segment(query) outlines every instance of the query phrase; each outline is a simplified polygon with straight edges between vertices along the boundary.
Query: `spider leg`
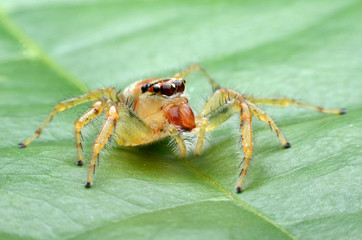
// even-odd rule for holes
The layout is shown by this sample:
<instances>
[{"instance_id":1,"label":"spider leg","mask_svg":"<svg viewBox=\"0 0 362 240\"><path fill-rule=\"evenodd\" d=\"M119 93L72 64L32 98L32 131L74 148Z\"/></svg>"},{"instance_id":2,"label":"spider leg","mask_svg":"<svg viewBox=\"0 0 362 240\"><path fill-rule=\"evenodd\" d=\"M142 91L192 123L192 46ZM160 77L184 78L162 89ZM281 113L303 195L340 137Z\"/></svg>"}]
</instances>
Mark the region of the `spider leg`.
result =
<instances>
[{"instance_id":1,"label":"spider leg","mask_svg":"<svg viewBox=\"0 0 362 240\"><path fill-rule=\"evenodd\" d=\"M186 145L183 139L177 129L173 125L169 125L168 127L168 131L169 131L171 136L176 140L180 153L180 156L183 158L185 158L187 154L187 150Z\"/></svg>"},{"instance_id":2,"label":"spider leg","mask_svg":"<svg viewBox=\"0 0 362 240\"><path fill-rule=\"evenodd\" d=\"M92 185L92 180L95 167L99 154L100 150L104 147L112 133L115 127L118 120L119 116L118 117L117 105L112 105L109 109L107 113L107 118L101 130L96 139L94 144L93 149L91 156L91 158L87 180L85 187L91 187Z\"/></svg>"},{"instance_id":3,"label":"spider leg","mask_svg":"<svg viewBox=\"0 0 362 240\"><path fill-rule=\"evenodd\" d=\"M28 138L22 143L18 144L20 148L24 148L28 146L33 140L40 136L41 133L44 128L53 118L58 112L61 112L66 110L70 108L83 103L89 101L100 99L105 96L109 97L112 101L116 102L117 100L117 92L115 88L101 88L103 89L99 89L91 91L83 95L63 101L57 103L52 111L41 125L35 132L33 135Z\"/></svg>"},{"instance_id":4,"label":"spider leg","mask_svg":"<svg viewBox=\"0 0 362 240\"><path fill-rule=\"evenodd\" d=\"M325 109L321 107L305 103L289 98L257 98L249 96L244 96L245 98L246 99L255 104L273 105L280 106L284 107L290 105L294 105L313 109L320 112L324 113L335 114L339 114L341 115L346 113L345 109Z\"/></svg>"},{"instance_id":5,"label":"spider leg","mask_svg":"<svg viewBox=\"0 0 362 240\"><path fill-rule=\"evenodd\" d=\"M232 90L221 88L216 91L209 99L204 106L199 115L196 117L197 121L197 125L199 133L196 145L195 154L199 156L202 150L206 130L207 132L215 128L224 122L228 119L235 113L240 112L241 109L239 101L234 101L237 99L242 99L242 96L238 93Z\"/></svg>"},{"instance_id":6,"label":"spider leg","mask_svg":"<svg viewBox=\"0 0 362 240\"><path fill-rule=\"evenodd\" d=\"M202 149L203 143L205 136L205 131L209 131L215 128L230 118L235 113L240 112L240 115L242 142L244 154L243 167L240 174L240 178L236 186L236 191L240 193L248 169L253 151L252 132L252 113L247 103L241 94L229 89L218 89L212 96L205 105L197 119L197 127L199 131L199 135L197 140L195 154L199 155Z\"/></svg>"},{"instance_id":7,"label":"spider leg","mask_svg":"<svg viewBox=\"0 0 362 240\"><path fill-rule=\"evenodd\" d=\"M82 164L83 166L84 159L82 153L82 141L81 132L82 128L88 124L91 121L101 114L104 110L107 111L111 102L111 100L107 99L103 99L103 100L95 102L90 109L86 112L76 121L74 125L75 127L75 131L76 145L77 149L78 161L77 165L81 166Z\"/></svg>"},{"instance_id":8,"label":"spider leg","mask_svg":"<svg viewBox=\"0 0 362 240\"><path fill-rule=\"evenodd\" d=\"M107 114L107 118L99 134L96 139L94 144L90 162L87 180L86 187L92 187L92 179L98 157L101 150L106 144L113 131L115 134L115 139L120 146L134 146L148 143L153 141L159 137L157 136L145 122L137 117L128 107L123 104L118 104L110 107ZM175 138L176 141L180 150L181 157L186 157L186 145L177 129L172 125L168 125L167 130L169 134L165 135L165 136L169 135Z\"/></svg>"},{"instance_id":9,"label":"spider leg","mask_svg":"<svg viewBox=\"0 0 362 240\"><path fill-rule=\"evenodd\" d=\"M291 145L286 139L276 124L272 118L261 109L252 103L246 100L245 100L253 114L255 116L260 120L268 123L270 127L274 130L276 134L279 138L284 148L288 148L292 146Z\"/></svg>"},{"instance_id":10,"label":"spider leg","mask_svg":"<svg viewBox=\"0 0 362 240\"><path fill-rule=\"evenodd\" d=\"M209 123L210 122L206 119L208 118L202 118L200 122L199 129L199 133L196 144L195 155L198 156L201 154L202 149L205 137L206 126L207 127Z\"/></svg>"},{"instance_id":11,"label":"spider leg","mask_svg":"<svg viewBox=\"0 0 362 240\"><path fill-rule=\"evenodd\" d=\"M241 114L240 119L241 123L242 141L243 149L245 154L243 162L243 167L240 174L240 178L236 186L236 191L240 193L241 192L243 183L245 179L250 162L253 151L252 132L252 114L247 104L243 101L241 101Z\"/></svg>"},{"instance_id":12,"label":"spider leg","mask_svg":"<svg viewBox=\"0 0 362 240\"><path fill-rule=\"evenodd\" d=\"M173 78L174 77L179 78L184 78L191 73L195 71L199 71L207 78L209 82L212 86L214 90L215 91L221 88L219 84L214 81L212 77L208 74L204 68L203 68L198 64L193 64L188 67L188 68L181 72L174 74Z\"/></svg>"}]
</instances>

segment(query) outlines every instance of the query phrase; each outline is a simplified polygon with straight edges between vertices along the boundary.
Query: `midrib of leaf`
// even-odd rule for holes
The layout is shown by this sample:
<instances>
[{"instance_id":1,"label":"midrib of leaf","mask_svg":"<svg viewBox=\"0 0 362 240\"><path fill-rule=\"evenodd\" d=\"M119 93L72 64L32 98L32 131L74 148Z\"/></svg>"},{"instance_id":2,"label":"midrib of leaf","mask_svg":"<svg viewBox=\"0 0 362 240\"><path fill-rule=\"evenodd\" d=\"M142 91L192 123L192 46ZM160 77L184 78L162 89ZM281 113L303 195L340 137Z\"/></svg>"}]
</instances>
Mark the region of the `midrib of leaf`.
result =
<instances>
[{"instance_id":1,"label":"midrib of leaf","mask_svg":"<svg viewBox=\"0 0 362 240\"><path fill-rule=\"evenodd\" d=\"M37 59L41 61L65 80L76 87L82 92L90 91L86 85L79 81L71 74L58 64L52 59L38 46L10 19L2 7L0 5L0 20L8 32L15 38L24 46L26 47L29 52Z\"/></svg>"},{"instance_id":2,"label":"midrib of leaf","mask_svg":"<svg viewBox=\"0 0 362 240\"><path fill-rule=\"evenodd\" d=\"M50 57L21 30L8 16L5 12L0 5L0 20L9 33L29 50L29 51L35 55L36 59L38 59L51 69L58 74L65 80L79 89L80 91L85 92L89 91L85 84L84 84L58 64ZM240 205L246 210L252 213L256 216L260 218L264 221L272 225L286 235L292 239L298 239L282 227L276 223L244 201L236 197L233 193L229 191L219 183L215 180L197 168L192 165L186 160L178 159L180 161L194 172L202 177L206 181L235 202ZM154 211L165 210L163 209L158 209Z\"/></svg>"}]
</instances>

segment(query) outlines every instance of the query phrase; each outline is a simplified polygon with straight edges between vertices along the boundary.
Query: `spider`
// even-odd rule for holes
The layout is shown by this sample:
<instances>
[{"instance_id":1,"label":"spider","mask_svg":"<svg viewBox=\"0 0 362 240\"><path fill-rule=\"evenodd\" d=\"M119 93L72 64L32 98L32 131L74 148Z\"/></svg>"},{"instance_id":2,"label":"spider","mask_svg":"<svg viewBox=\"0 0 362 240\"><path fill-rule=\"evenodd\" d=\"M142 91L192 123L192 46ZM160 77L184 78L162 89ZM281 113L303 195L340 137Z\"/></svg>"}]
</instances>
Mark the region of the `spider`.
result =
<instances>
[{"instance_id":1,"label":"spider","mask_svg":"<svg viewBox=\"0 0 362 240\"><path fill-rule=\"evenodd\" d=\"M270 116L256 105L261 104L284 106L293 105L310 108L323 113L338 114L346 114L345 109L330 110L304 103L288 98L275 99L267 98L257 98L243 95L231 89L221 88L199 64L192 64L185 71L174 74L172 78L158 78L146 79L135 83L118 93L116 89L111 87L94 90L78 97L63 101L57 103L52 111L35 133L18 146L25 149L34 139L40 136L44 128L52 119L58 113L85 102L90 101L95 101L89 110L82 115L75 123L75 135L78 160L77 164L81 166L83 163L81 131L84 126L104 112L106 113L106 119L94 143L90 161L88 176L85 187L92 187L92 180L98 156L101 150L106 144L113 133L117 144L121 146L134 146L146 144L168 137L174 138L181 158L186 158L187 150L183 136L189 133L198 135L195 144L195 155L200 155L203 147L205 132L212 130L227 120L235 113L240 113L241 135L244 157L242 162L243 166L236 187L236 192L241 192L253 152L252 129L252 120L253 116L267 123L276 134L284 148L288 148L292 146L286 139ZM214 90L213 94L206 103L200 113L196 117L188 103L188 99L185 90L186 82L185 77L195 71L199 71L208 79Z\"/></svg>"}]
</instances>

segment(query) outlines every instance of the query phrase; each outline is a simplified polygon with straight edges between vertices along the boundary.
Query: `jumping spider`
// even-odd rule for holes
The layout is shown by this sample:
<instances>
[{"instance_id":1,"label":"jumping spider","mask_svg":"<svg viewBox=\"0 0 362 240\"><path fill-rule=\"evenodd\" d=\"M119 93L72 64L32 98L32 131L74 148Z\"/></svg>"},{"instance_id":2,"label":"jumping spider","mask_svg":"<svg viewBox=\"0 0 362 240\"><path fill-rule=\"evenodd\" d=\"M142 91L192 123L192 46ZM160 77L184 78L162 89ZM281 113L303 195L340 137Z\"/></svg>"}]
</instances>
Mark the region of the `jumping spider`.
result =
<instances>
[{"instance_id":1,"label":"jumping spider","mask_svg":"<svg viewBox=\"0 0 362 240\"><path fill-rule=\"evenodd\" d=\"M100 151L105 145L113 132L116 142L121 146L135 146L150 143L169 136L175 139L181 157L186 158L187 150L183 137L185 133L198 134L195 150L195 154L199 155L202 149L206 131L212 130L227 120L235 113L240 113L241 130L243 150L245 154L239 180L236 186L236 191L241 192L253 151L252 130L252 117L254 116L262 121L266 121L279 138L284 148L288 148L291 146L279 129L271 117L258 107L257 104L265 104L282 106L295 105L310 108L324 113L337 114L344 114L345 110L330 110L296 101L288 98L275 99L257 98L243 95L231 89L222 88L197 64L193 64L184 71L176 74L170 78L159 78L147 79L134 83L119 93L112 87L95 90L75 98L59 102L55 106L53 110L40 127L36 130L34 134L18 146L24 148L40 135L43 129L57 113L88 101L95 101L90 109L81 116L75 123L75 134L78 159L78 165L83 165L84 161L82 153L81 130L84 126L105 111L107 117L100 132L95 141L91 157L86 187L91 187L96 162ZM201 111L199 115L195 117L193 111L188 104L188 100L185 91L185 77L196 70L204 74L214 88L214 92Z\"/></svg>"}]
</instances>

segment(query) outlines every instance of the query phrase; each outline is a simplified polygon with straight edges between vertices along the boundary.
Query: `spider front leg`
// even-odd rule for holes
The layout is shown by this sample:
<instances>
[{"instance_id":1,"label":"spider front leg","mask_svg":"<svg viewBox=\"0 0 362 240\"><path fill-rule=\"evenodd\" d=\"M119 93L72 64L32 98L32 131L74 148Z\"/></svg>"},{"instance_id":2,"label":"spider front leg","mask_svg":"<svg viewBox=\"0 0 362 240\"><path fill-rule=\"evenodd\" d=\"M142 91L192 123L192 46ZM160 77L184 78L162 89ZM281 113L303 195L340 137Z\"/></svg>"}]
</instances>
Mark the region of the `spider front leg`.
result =
<instances>
[{"instance_id":1,"label":"spider front leg","mask_svg":"<svg viewBox=\"0 0 362 240\"><path fill-rule=\"evenodd\" d=\"M252 127L251 123L252 119L252 113L248 105L240 94L232 90L226 89L218 89L205 105L199 116L197 118L197 129L199 130L199 134L196 145L196 155L199 155L202 149L203 143L205 136L205 132L215 128L227 120L235 113L240 112L240 117L243 149L244 153L243 167L240 174L240 178L236 186L236 191L241 193L242 186L245 179L250 162L253 151L252 132Z\"/></svg>"},{"instance_id":2,"label":"spider front leg","mask_svg":"<svg viewBox=\"0 0 362 240\"><path fill-rule=\"evenodd\" d=\"M76 121L74 125L75 127L75 134L77 151L78 159L77 166L82 166L84 162L84 159L82 153L82 139L81 132L82 128L88 124L91 121L101 114L104 110L107 111L112 101L108 99L103 99L103 100L95 102L89 110L85 113Z\"/></svg>"},{"instance_id":3,"label":"spider front leg","mask_svg":"<svg viewBox=\"0 0 362 240\"><path fill-rule=\"evenodd\" d=\"M243 100L247 103L253 114L255 116L260 120L268 123L272 130L275 131L276 134L279 138L284 148L288 148L292 146L291 145L286 139L276 124L272 118L261 109L252 103L246 100Z\"/></svg>"},{"instance_id":4,"label":"spider front leg","mask_svg":"<svg viewBox=\"0 0 362 240\"><path fill-rule=\"evenodd\" d=\"M66 110L70 108L83 103L89 101L100 99L105 96L108 96L112 101L116 102L117 100L117 92L115 88L102 88L104 89L99 89L95 90L83 95L74 98L59 102L56 104L53 110L48 116L42 124L35 132L33 135L28 138L22 143L18 144L20 148L24 148L28 146L33 140L40 136L44 128L53 118L58 112L61 112Z\"/></svg>"},{"instance_id":5,"label":"spider front leg","mask_svg":"<svg viewBox=\"0 0 362 240\"><path fill-rule=\"evenodd\" d=\"M86 186L88 188L92 186L92 180L95 167L99 154L100 151L105 145L108 141L109 137L111 136L114 129L118 120L119 115L118 117L117 105L114 105L109 108L107 115L107 118L99 134L96 139L93 147L89 169Z\"/></svg>"},{"instance_id":6,"label":"spider front leg","mask_svg":"<svg viewBox=\"0 0 362 240\"><path fill-rule=\"evenodd\" d=\"M234 100L239 97L240 99L241 95L240 94L232 90L222 88L216 91L209 99L204 106L198 117L196 117L197 121L197 130L199 130L199 133L196 145L195 154L199 156L202 150L206 130L207 132L215 128L224 122L228 119L235 113L240 111L240 107Z\"/></svg>"}]
</instances>

